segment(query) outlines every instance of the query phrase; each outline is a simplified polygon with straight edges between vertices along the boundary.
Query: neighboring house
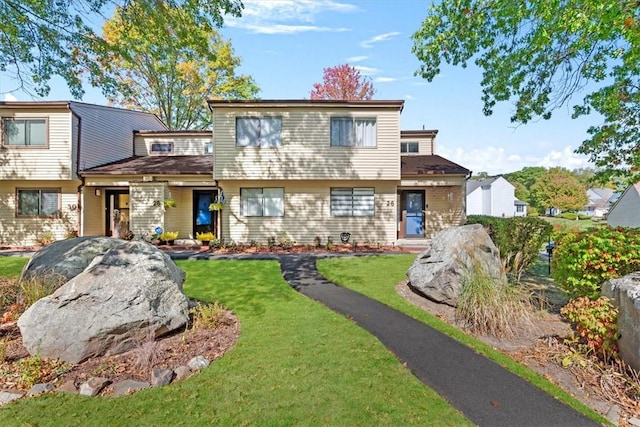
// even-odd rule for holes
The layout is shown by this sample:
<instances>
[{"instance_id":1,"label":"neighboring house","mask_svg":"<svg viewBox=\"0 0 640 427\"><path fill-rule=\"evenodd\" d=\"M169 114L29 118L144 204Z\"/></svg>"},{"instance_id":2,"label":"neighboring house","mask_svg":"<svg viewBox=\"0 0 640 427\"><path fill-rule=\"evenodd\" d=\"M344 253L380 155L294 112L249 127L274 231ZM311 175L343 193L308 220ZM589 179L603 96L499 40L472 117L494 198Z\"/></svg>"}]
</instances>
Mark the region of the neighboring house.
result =
<instances>
[{"instance_id":1,"label":"neighboring house","mask_svg":"<svg viewBox=\"0 0 640 427\"><path fill-rule=\"evenodd\" d=\"M607 215L607 222L610 227L625 227L636 228L640 227L640 182L628 187L617 200L610 209Z\"/></svg>"},{"instance_id":2,"label":"neighboring house","mask_svg":"<svg viewBox=\"0 0 640 427\"><path fill-rule=\"evenodd\" d=\"M613 198L615 193L613 189L607 188L590 188L586 190L588 202L584 209L578 212L580 214L597 217L602 217L606 215L610 208L613 202Z\"/></svg>"},{"instance_id":3,"label":"neighboring house","mask_svg":"<svg viewBox=\"0 0 640 427\"><path fill-rule=\"evenodd\" d=\"M195 237L197 232L209 231L229 241L262 243L285 232L298 243L312 243L317 236L325 243L329 237L337 244L342 233L350 233L350 242L398 243L400 239L427 238L440 229L464 223L465 182L471 171L435 154L435 130L400 131L400 116L404 101L330 101L291 100L209 101L214 131L168 131L154 115L76 103L0 103L2 117L30 117L36 108L48 122L63 121L68 125L41 129L48 139L59 141L40 148L37 157L47 162L33 170L41 170L47 186L20 171L27 170L20 153L34 150L3 147L16 145L3 133L2 168L3 180L16 177L10 188L3 187L0 208L0 240L9 245L32 245L40 234L51 229L58 240L76 229L80 235L120 236L129 229L137 236L154 233L156 229L179 232L179 238ZM224 202L222 210L209 211L212 202ZM56 198L44 189L64 188ZM15 188L37 189L25 196ZM52 146L65 147L60 156L51 150ZM22 211L31 209L29 218L23 218Z\"/></svg>"},{"instance_id":4,"label":"neighboring house","mask_svg":"<svg viewBox=\"0 0 640 427\"><path fill-rule=\"evenodd\" d=\"M466 186L467 215L481 215L501 217L526 216L526 203L517 200L514 195L515 187L501 176L477 180L471 180L467 181Z\"/></svg>"},{"instance_id":5,"label":"neighboring house","mask_svg":"<svg viewBox=\"0 0 640 427\"><path fill-rule=\"evenodd\" d=\"M76 102L48 101L38 102L0 101L0 123L1 129L0 152L0 243L7 245L21 245L34 244L37 239L49 233L57 240L76 234L82 235L95 228L97 234L104 234L104 230L99 227L101 214L100 198L86 198L80 171L133 155L133 131L137 129L166 129L159 119L151 114ZM84 210L86 206L91 214Z\"/></svg>"}]
</instances>

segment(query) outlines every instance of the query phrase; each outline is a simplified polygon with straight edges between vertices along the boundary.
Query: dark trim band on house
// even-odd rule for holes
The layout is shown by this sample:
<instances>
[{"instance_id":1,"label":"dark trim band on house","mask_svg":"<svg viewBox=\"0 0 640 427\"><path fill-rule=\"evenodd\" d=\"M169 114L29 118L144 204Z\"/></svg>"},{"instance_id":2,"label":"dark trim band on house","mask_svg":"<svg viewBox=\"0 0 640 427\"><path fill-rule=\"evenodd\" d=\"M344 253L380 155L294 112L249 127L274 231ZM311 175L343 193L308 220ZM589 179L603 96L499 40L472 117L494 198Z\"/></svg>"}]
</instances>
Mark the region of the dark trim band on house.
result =
<instances>
[{"instance_id":1,"label":"dark trim band on house","mask_svg":"<svg viewBox=\"0 0 640 427\"><path fill-rule=\"evenodd\" d=\"M211 99L207 101L210 109L217 107L233 108L236 107L246 108L248 106L255 108L266 108L270 109L283 108L306 108L341 107L348 108L352 107L367 108L377 108L375 109L386 108L395 109L402 111L404 104L404 100L302 100L298 99L288 100L213 100Z\"/></svg>"}]
</instances>

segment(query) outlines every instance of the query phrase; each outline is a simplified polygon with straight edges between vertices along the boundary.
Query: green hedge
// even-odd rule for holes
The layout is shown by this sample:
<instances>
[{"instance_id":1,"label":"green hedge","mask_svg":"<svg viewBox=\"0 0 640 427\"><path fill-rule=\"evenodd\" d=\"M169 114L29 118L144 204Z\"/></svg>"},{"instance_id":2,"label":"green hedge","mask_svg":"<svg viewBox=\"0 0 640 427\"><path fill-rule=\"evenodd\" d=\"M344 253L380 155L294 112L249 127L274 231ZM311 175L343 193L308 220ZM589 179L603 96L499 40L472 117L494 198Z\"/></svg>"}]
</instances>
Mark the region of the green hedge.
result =
<instances>
[{"instance_id":1,"label":"green hedge","mask_svg":"<svg viewBox=\"0 0 640 427\"><path fill-rule=\"evenodd\" d=\"M480 224L484 226L493 241L500 251L501 257L507 266L507 272L512 280L519 281L520 275L526 269L537 259L541 248L548 239L552 230L551 224L543 219L532 217L521 217L505 218L477 215L471 215L467 217L467 224Z\"/></svg>"},{"instance_id":2,"label":"green hedge","mask_svg":"<svg viewBox=\"0 0 640 427\"><path fill-rule=\"evenodd\" d=\"M565 219L574 220L578 219L579 220L589 220L593 218L587 215L568 212L564 212L557 215L556 216L556 217Z\"/></svg>"},{"instance_id":3,"label":"green hedge","mask_svg":"<svg viewBox=\"0 0 640 427\"><path fill-rule=\"evenodd\" d=\"M552 259L552 276L559 287L575 297L584 296L596 300L601 294L601 286L608 279L621 277L634 271L640 270L640 230L620 228L600 228L579 232L567 233L556 244Z\"/></svg>"}]
</instances>

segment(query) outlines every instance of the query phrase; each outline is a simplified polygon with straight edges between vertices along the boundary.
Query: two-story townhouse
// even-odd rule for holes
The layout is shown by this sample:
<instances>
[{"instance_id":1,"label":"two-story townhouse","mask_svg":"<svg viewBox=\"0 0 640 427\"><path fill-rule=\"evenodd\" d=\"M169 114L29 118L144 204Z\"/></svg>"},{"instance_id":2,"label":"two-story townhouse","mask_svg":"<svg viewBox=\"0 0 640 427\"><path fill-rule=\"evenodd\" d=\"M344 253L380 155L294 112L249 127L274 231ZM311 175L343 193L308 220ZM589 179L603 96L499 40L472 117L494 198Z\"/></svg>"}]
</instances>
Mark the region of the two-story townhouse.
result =
<instances>
[{"instance_id":1,"label":"two-story townhouse","mask_svg":"<svg viewBox=\"0 0 640 427\"><path fill-rule=\"evenodd\" d=\"M133 131L137 129L166 129L159 119L151 114L115 108L68 101L43 101L37 102L5 101L0 103L0 243L10 245L31 245L48 232L56 239L75 234L85 235L100 212L98 208L94 211L84 212L84 207L98 201L84 200L83 182L79 174L80 170L128 157L132 154Z\"/></svg>"},{"instance_id":2,"label":"two-story townhouse","mask_svg":"<svg viewBox=\"0 0 640 427\"><path fill-rule=\"evenodd\" d=\"M227 202L221 213L221 236L235 241L264 240L284 232L299 243L310 243L316 238L338 240L340 235L349 233L352 241L366 241L392 244L403 238L424 238L447 226L461 224L464 220L464 184L470 171L433 153L436 131L400 131L400 116L404 101L228 100L209 100L213 118L213 176Z\"/></svg>"}]
</instances>

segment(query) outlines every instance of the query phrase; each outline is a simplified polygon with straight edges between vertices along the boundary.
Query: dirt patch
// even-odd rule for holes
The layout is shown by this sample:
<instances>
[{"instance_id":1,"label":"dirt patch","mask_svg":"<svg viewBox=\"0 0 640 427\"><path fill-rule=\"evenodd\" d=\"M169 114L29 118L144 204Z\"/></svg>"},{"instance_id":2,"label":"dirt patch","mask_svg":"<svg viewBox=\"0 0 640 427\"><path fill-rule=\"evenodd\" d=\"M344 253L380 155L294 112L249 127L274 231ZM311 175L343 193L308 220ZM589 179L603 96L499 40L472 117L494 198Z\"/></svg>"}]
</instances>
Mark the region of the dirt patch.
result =
<instances>
[{"instance_id":1,"label":"dirt patch","mask_svg":"<svg viewBox=\"0 0 640 427\"><path fill-rule=\"evenodd\" d=\"M627 420L634 417L640 417L640 406L635 409L619 407L616 396L605 397L599 381L585 381L584 377L562 367L559 356L571 350L562 342L571 334L570 325L561 318L559 314L547 311L541 311L532 318L533 324L526 326L526 330L519 330L513 337L499 338L482 335L473 335L478 339L525 365L559 386L585 404L605 416L613 423L624 426L630 425ZM396 286L395 291L411 303L459 329L464 330L462 326L455 318L455 309L447 305L434 302L414 292L405 281Z\"/></svg>"}]
</instances>

